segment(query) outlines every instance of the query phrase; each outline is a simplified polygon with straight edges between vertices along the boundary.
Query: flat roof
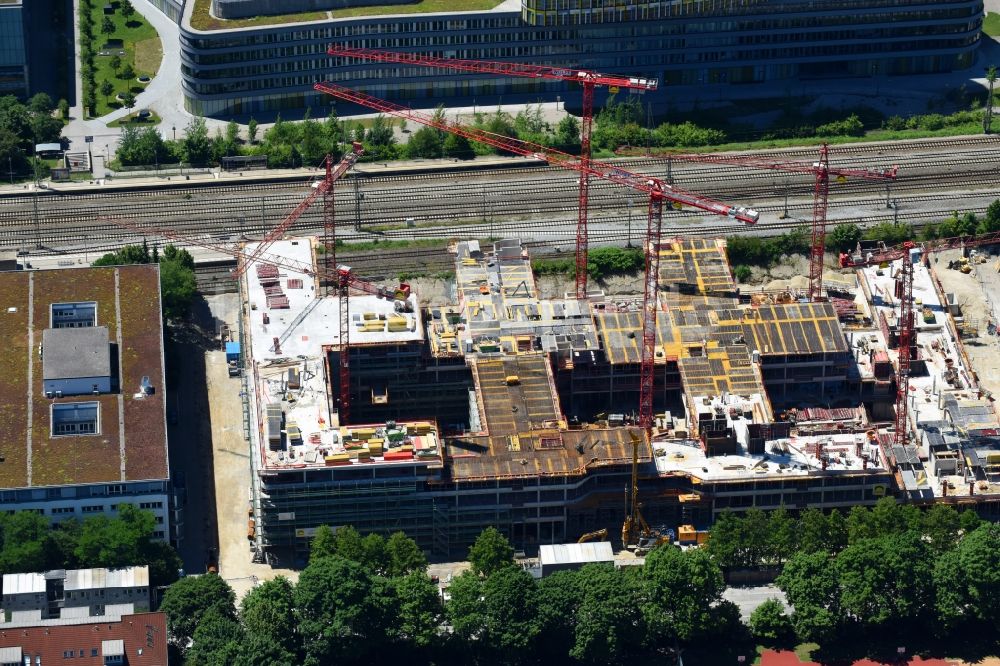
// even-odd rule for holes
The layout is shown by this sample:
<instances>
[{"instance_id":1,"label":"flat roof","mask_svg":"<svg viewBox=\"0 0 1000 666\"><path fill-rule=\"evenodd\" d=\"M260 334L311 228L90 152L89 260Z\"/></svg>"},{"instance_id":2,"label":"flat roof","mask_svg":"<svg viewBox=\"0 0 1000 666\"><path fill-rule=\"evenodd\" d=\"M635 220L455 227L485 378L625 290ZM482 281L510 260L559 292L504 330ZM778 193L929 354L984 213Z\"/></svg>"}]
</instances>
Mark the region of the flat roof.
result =
<instances>
[{"instance_id":1,"label":"flat roof","mask_svg":"<svg viewBox=\"0 0 1000 666\"><path fill-rule=\"evenodd\" d=\"M0 272L0 339L6 340L6 352L0 355L0 452L5 460L0 466L0 487L9 488L128 481L168 478L163 349L158 266L139 265ZM100 403L101 432L96 435L51 437L50 412L52 401L44 397L43 386L44 364L37 351L49 322L51 303L96 301L98 322L107 327L104 341L122 339L119 349L121 394L86 396L86 401ZM138 397L142 377L148 376L155 393ZM32 426L29 431L29 410Z\"/></svg>"},{"instance_id":2,"label":"flat roof","mask_svg":"<svg viewBox=\"0 0 1000 666\"><path fill-rule=\"evenodd\" d=\"M539 547L539 561L542 566L569 564L601 563L614 561L614 553L610 542L600 541L601 542L554 544L544 544Z\"/></svg>"},{"instance_id":3,"label":"flat roof","mask_svg":"<svg viewBox=\"0 0 1000 666\"><path fill-rule=\"evenodd\" d=\"M43 573L16 573L12 574L3 574L3 595L13 595L41 593L45 591L45 578Z\"/></svg>"},{"instance_id":4,"label":"flat roof","mask_svg":"<svg viewBox=\"0 0 1000 666\"><path fill-rule=\"evenodd\" d=\"M699 441L654 441L655 461L658 473L666 475L681 473L706 481L739 480L751 480L755 478L792 477L837 473L884 473L886 469L878 444L869 440L864 433L789 437L767 442L765 454L751 454L742 446L739 454L707 456Z\"/></svg>"},{"instance_id":5,"label":"flat roof","mask_svg":"<svg viewBox=\"0 0 1000 666\"><path fill-rule=\"evenodd\" d=\"M44 329L42 336L43 362L43 379L50 380L111 376L111 366L109 331L106 326L93 326L95 327Z\"/></svg>"},{"instance_id":6,"label":"flat roof","mask_svg":"<svg viewBox=\"0 0 1000 666\"><path fill-rule=\"evenodd\" d=\"M149 570L147 565L117 569L97 568L67 570L64 586L65 590L75 590L121 588L149 587Z\"/></svg>"},{"instance_id":7,"label":"flat roof","mask_svg":"<svg viewBox=\"0 0 1000 666\"><path fill-rule=\"evenodd\" d=\"M300 23L312 23L386 16L405 16L410 19L414 14L429 15L451 15L464 13L497 11L520 12L521 0L455 0L447 11L440 10L433 0L419 0L415 2L336 9L305 11L295 13L227 20L217 18L211 14L211 0L190 0L185 7L184 24L197 31L211 31L233 29L248 29Z\"/></svg>"}]
</instances>

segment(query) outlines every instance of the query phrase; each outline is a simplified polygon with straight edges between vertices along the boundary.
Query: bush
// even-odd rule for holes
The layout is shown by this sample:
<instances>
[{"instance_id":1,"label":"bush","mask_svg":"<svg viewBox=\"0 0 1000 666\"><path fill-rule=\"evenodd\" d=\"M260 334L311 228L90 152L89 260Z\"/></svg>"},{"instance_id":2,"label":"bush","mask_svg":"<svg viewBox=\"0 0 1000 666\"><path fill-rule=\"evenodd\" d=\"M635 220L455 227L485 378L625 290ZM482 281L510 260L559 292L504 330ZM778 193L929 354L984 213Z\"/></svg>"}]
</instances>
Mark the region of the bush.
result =
<instances>
[{"instance_id":1,"label":"bush","mask_svg":"<svg viewBox=\"0 0 1000 666\"><path fill-rule=\"evenodd\" d=\"M756 608L750 616L750 628L755 638L763 644L771 646L782 644L790 640L794 634L791 619L785 613L784 608L780 602L774 599L769 599Z\"/></svg>"},{"instance_id":2,"label":"bush","mask_svg":"<svg viewBox=\"0 0 1000 666\"><path fill-rule=\"evenodd\" d=\"M751 268L745 265L737 265L734 269L734 277L738 283L746 283L750 278L752 274Z\"/></svg>"},{"instance_id":3,"label":"bush","mask_svg":"<svg viewBox=\"0 0 1000 666\"><path fill-rule=\"evenodd\" d=\"M822 136L864 136L864 126L857 114L851 114L848 118L840 121L836 121L821 125L816 128L816 134Z\"/></svg>"}]
</instances>

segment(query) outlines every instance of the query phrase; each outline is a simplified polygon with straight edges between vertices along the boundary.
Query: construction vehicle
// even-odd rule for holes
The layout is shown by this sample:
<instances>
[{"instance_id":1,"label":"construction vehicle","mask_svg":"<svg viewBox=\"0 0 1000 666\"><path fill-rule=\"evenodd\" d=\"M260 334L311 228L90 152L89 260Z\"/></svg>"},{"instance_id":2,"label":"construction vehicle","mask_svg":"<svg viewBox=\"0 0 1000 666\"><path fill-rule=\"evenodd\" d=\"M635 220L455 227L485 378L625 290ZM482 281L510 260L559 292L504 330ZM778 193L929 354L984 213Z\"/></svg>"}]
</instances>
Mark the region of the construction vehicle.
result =
<instances>
[{"instance_id":1,"label":"construction vehicle","mask_svg":"<svg viewBox=\"0 0 1000 666\"><path fill-rule=\"evenodd\" d=\"M622 545L637 555L644 555L657 546L672 542L674 536L671 529L664 532L651 528L641 513L641 504L638 500L638 450L643 438L630 429L629 434L633 449L631 480L627 502L626 516L622 529Z\"/></svg>"},{"instance_id":2,"label":"construction vehicle","mask_svg":"<svg viewBox=\"0 0 1000 666\"><path fill-rule=\"evenodd\" d=\"M607 539L608 533L607 529L602 528L602 529L584 534L578 539L577 543L584 543L592 541L604 541Z\"/></svg>"}]
</instances>

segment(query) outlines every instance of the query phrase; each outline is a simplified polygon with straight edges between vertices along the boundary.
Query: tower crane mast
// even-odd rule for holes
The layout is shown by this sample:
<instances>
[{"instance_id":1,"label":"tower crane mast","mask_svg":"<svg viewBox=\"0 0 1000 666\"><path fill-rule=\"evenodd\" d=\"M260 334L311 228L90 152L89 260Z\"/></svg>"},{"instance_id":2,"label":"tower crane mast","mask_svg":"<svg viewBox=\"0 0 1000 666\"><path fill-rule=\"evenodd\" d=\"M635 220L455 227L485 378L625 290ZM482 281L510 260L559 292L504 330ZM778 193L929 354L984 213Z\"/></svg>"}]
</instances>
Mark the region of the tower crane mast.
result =
<instances>
[{"instance_id":1,"label":"tower crane mast","mask_svg":"<svg viewBox=\"0 0 1000 666\"><path fill-rule=\"evenodd\" d=\"M331 233L330 227L336 223L333 219L332 199L334 183L355 164L364 152L362 145L358 142L354 142L351 151L347 152L334 168L331 156L327 155L325 159L325 178L314 185L312 192L290 213L277 225L265 235L254 251L239 261L233 276L239 277L261 256L293 225L320 196L324 196L324 225L325 235Z\"/></svg>"},{"instance_id":2,"label":"tower crane mast","mask_svg":"<svg viewBox=\"0 0 1000 666\"><path fill-rule=\"evenodd\" d=\"M523 63L446 58L425 54L402 53L337 45L331 45L328 50L329 55L386 63L401 64L504 76L554 80L578 83L582 86L581 142L580 159L585 167L591 156L591 137L593 117L593 100L595 86L607 87L614 92L622 88L644 92L657 90L657 83L655 79L602 74L590 71ZM587 296L588 225L589 173L581 171L579 181L578 219L576 237L576 297L581 300Z\"/></svg>"},{"instance_id":3,"label":"tower crane mast","mask_svg":"<svg viewBox=\"0 0 1000 666\"><path fill-rule=\"evenodd\" d=\"M397 104L327 82L314 84L315 89L341 99L490 145L518 155L535 157L553 165L622 185L649 194L648 220L645 253L645 280L643 304L640 385L639 425L645 430L647 444L651 441L653 418L653 394L656 328L656 316L659 308L657 291L660 241L662 229L662 212L664 201L691 206L704 211L738 220L747 224L755 224L760 213L748 208L731 206L672 186L659 179L632 172L595 160L586 160L551 148L478 129L446 122ZM641 521L637 498L638 448L643 438L633 437L632 484L626 525L623 529L623 539L629 542L635 531L635 525Z\"/></svg>"},{"instance_id":4,"label":"tower crane mast","mask_svg":"<svg viewBox=\"0 0 1000 666\"><path fill-rule=\"evenodd\" d=\"M853 177L876 181L888 181L897 179L898 166L884 169L855 169L829 168L829 149L827 144L822 144L818 161L811 164L791 161L771 161L751 156L704 155L690 154L670 154L669 159L702 163L741 166L796 173L812 174L814 178L813 197L813 213L811 231L809 283L809 297L811 301L816 301L822 297L822 282L830 179L831 175L839 180Z\"/></svg>"},{"instance_id":5,"label":"tower crane mast","mask_svg":"<svg viewBox=\"0 0 1000 666\"><path fill-rule=\"evenodd\" d=\"M840 266L847 268L859 268L886 263L902 259L902 268L896 283L896 295L900 303L899 325L899 358L896 377L896 388L894 446L905 446L908 442L908 387L912 357L911 353L915 340L915 324L913 308L913 265L911 254L915 249L925 255L946 250L963 249L1000 243L1000 231L986 234L939 239L918 243L910 241L862 254L851 255L845 253L840 255Z\"/></svg>"}]
</instances>

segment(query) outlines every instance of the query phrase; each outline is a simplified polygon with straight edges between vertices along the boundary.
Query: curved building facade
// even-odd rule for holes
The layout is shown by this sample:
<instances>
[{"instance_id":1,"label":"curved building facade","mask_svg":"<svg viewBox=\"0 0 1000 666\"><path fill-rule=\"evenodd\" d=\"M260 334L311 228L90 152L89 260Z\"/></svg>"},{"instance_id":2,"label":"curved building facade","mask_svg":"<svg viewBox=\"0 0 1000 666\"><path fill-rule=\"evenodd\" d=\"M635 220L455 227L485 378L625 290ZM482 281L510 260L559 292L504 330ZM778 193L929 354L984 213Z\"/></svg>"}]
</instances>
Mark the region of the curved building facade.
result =
<instances>
[{"instance_id":1,"label":"curved building facade","mask_svg":"<svg viewBox=\"0 0 1000 666\"><path fill-rule=\"evenodd\" d=\"M312 91L313 82L328 80L372 94L416 105L461 104L555 100L557 95L573 96L567 84L526 79L506 79L332 58L324 53L331 41L359 47L428 53L459 58L521 61L651 77L661 81L660 94L676 99L716 97L727 87L754 86L766 95L764 84L834 78L931 74L969 68L980 42L984 0L541 0L505 0L491 11L373 16L258 27L200 31L190 26L194 0L189 0L181 25L182 74L186 108L197 115L220 116L328 106L330 101Z\"/></svg>"}]
</instances>

